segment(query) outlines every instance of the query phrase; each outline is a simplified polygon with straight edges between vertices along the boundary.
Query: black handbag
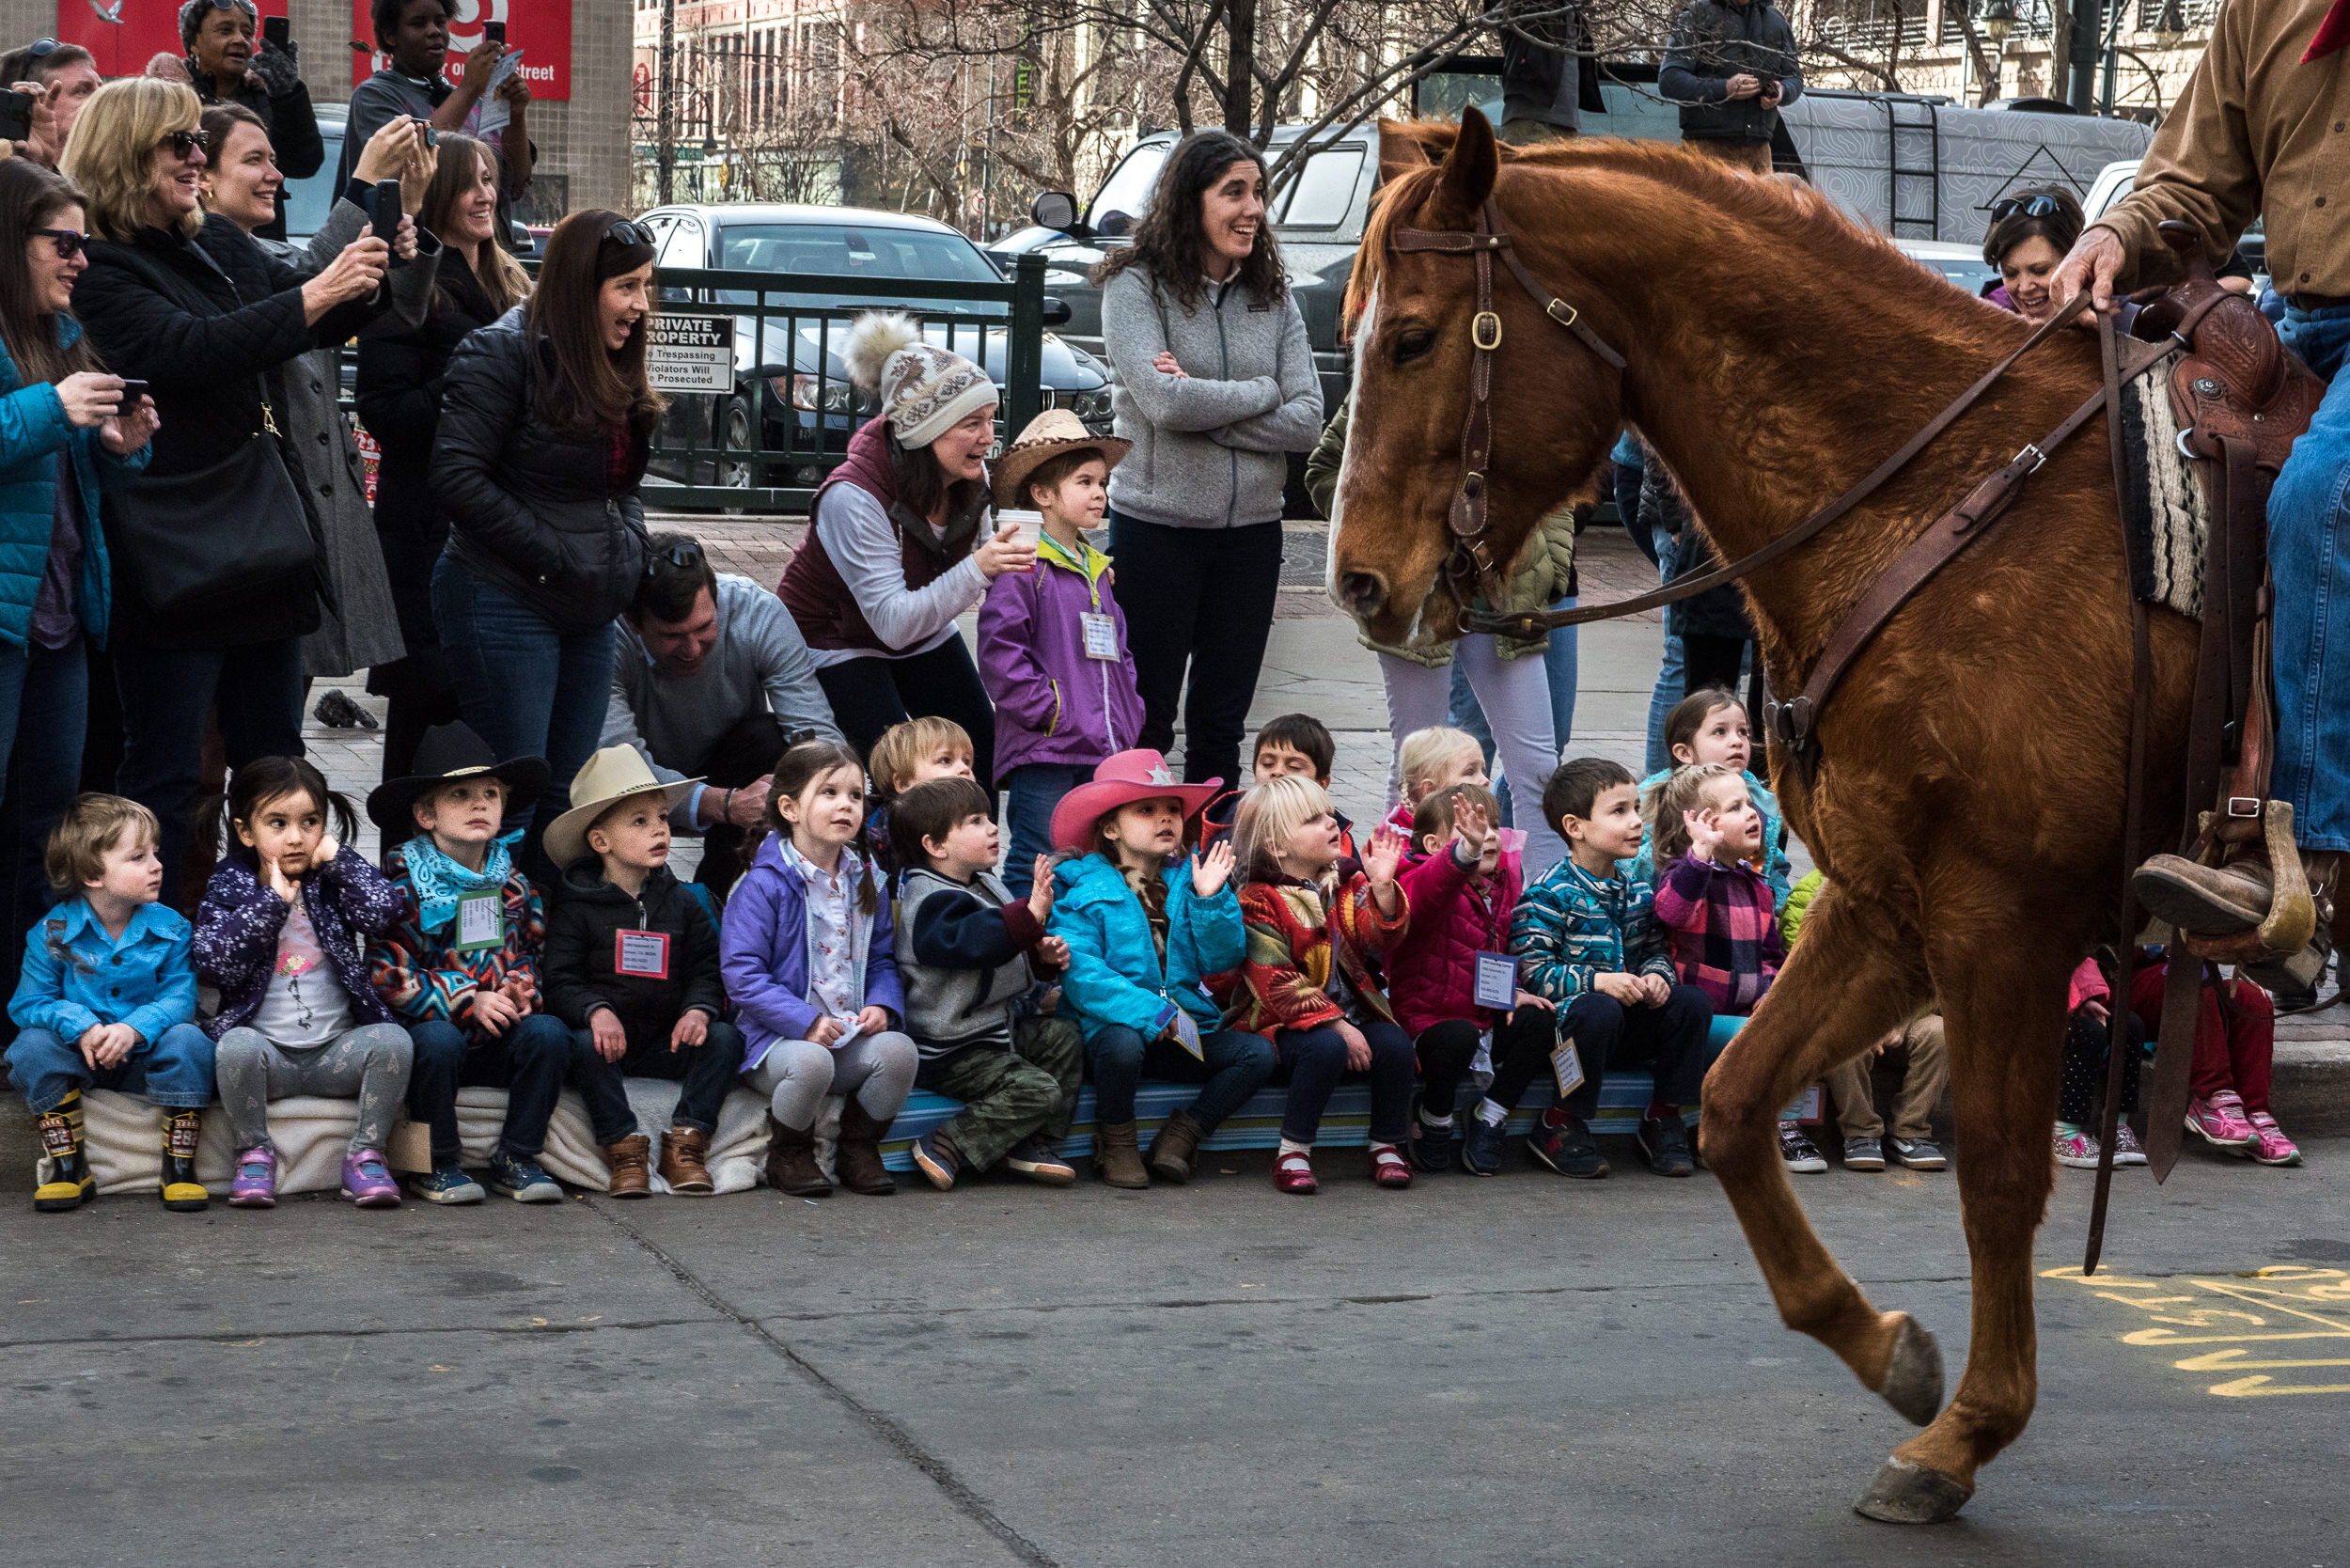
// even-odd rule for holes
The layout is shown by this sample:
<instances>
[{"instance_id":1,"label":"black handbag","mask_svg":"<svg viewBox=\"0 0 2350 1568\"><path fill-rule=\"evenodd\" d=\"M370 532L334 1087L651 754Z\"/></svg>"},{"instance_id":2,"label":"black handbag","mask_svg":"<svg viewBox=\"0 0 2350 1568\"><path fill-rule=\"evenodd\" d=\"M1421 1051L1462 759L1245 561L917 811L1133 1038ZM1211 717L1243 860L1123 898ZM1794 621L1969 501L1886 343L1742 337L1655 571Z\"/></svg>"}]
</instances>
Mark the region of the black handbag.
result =
<instances>
[{"instance_id":1,"label":"black handbag","mask_svg":"<svg viewBox=\"0 0 2350 1568\"><path fill-rule=\"evenodd\" d=\"M314 569L320 552L308 514L278 447L274 418L264 402L265 428L221 461L200 470L159 477L143 474L112 495L114 559L145 610L168 617Z\"/></svg>"}]
</instances>

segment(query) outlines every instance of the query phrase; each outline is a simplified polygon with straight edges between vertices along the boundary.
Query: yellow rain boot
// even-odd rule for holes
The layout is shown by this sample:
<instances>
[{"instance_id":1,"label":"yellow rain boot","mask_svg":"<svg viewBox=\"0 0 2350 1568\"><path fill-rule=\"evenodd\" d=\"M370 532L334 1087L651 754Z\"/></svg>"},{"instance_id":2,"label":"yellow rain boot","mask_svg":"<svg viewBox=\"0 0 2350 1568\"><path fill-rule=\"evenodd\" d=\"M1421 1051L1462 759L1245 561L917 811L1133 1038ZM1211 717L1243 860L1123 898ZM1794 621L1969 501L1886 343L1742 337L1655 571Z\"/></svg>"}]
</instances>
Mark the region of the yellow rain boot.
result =
<instances>
[{"instance_id":1,"label":"yellow rain boot","mask_svg":"<svg viewBox=\"0 0 2350 1568\"><path fill-rule=\"evenodd\" d=\"M95 1184L84 1150L84 1108L80 1090L72 1090L51 1111L38 1117L38 1135L48 1179L39 1182L34 1201L38 1212L61 1212L74 1209L95 1197Z\"/></svg>"},{"instance_id":2,"label":"yellow rain boot","mask_svg":"<svg viewBox=\"0 0 2350 1568\"><path fill-rule=\"evenodd\" d=\"M160 1184L163 1205L169 1211L185 1213L199 1212L208 1208L209 1195L196 1177L196 1163L200 1129L200 1113L194 1109L165 1109L162 1126L163 1159Z\"/></svg>"}]
</instances>

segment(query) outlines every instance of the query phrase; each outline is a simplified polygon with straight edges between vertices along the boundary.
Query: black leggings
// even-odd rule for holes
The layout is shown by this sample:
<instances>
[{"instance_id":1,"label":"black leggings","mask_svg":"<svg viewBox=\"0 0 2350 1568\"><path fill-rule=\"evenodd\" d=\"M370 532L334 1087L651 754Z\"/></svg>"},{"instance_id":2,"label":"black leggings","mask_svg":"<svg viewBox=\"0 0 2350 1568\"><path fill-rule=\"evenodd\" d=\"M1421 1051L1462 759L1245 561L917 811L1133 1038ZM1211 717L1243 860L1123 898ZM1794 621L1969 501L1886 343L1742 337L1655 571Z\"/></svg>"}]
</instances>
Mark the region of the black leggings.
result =
<instances>
[{"instance_id":1,"label":"black leggings","mask_svg":"<svg viewBox=\"0 0 2350 1568\"><path fill-rule=\"evenodd\" d=\"M1174 527L1111 513L1108 520L1117 576L1114 591L1124 616L1145 720L1136 745L1166 752L1174 739L1180 697L1184 728L1183 777L1191 783L1219 778L1229 784L1246 776L1241 745L1277 602L1284 533L1278 521L1235 526Z\"/></svg>"},{"instance_id":2,"label":"black leggings","mask_svg":"<svg viewBox=\"0 0 2350 1568\"><path fill-rule=\"evenodd\" d=\"M939 716L959 724L972 741L974 776L994 797L994 710L961 635L956 635L928 652L899 658L857 657L818 668L817 675L836 719L851 747L866 757L886 729L916 716Z\"/></svg>"},{"instance_id":3,"label":"black leggings","mask_svg":"<svg viewBox=\"0 0 2350 1568\"><path fill-rule=\"evenodd\" d=\"M2094 1105L2106 1083L2110 1027L2084 1013L2075 1013L2068 1021L2063 1050L2058 1120L2082 1126L2092 1121ZM2134 1012L2128 1016L2128 1047L2123 1066L2121 1111L2125 1115L2137 1109L2138 1075L2147 1030Z\"/></svg>"},{"instance_id":4,"label":"black leggings","mask_svg":"<svg viewBox=\"0 0 2350 1568\"><path fill-rule=\"evenodd\" d=\"M1507 1022L1496 1024L1492 1053L1495 1075L1487 1095L1502 1106L1513 1108L1536 1076L1546 1068L1555 1041L1555 1019L1549 1010L1520 1006ZM1442 1117L1452 1113L1479 1046L1479 1027L1468 1020L1446 1020L1424 1029L1415 1042L1423 1086L1418 1104L1421 1109ZM1599 1074L1587 1073L1587 1086L1595 1100Z\"/></svg>"}]
</instances>

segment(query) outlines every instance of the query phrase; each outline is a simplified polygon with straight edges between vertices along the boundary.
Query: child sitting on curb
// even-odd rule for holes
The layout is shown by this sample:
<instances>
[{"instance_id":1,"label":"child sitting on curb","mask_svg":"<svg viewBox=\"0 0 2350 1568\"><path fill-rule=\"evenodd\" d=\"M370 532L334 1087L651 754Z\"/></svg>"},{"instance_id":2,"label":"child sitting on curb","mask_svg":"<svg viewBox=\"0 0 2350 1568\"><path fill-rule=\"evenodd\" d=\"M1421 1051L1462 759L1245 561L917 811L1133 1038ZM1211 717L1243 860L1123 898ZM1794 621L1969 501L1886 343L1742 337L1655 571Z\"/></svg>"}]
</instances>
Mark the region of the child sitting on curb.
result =
<instances>
[{"instance_id":1,"label":"child sitting on curb","mask_svg":"<svg viewBox=\"0 0 2350 1568\"><path fill-rule=\"evenodd\" d=\"M953 720L936 716L916 717L889 727L873 745L867 766L871 792L860 846L867 861L884 874L895 873L896 868L888 826L889 808L897 794L917 783L948 776L975 779L975 749L968 732Z\"/></svg>"},{"instance_id":2,"label":"child sitting on curb","mask_svg":"<svg viewBox=\"0 0 2350 1568\"><path fill-rule=\"evenodd\" d=\"M2274 1046L2274 1006L2267 993L2240 976L2223 983L2214 966L2206 966L2200 1001L2185 1126L2214 1149L2272 1166L2300 1165L2301 1151L2281 1130L2270 1109L2269 1099ZM2139 1017L2159 1017L2168 962L2154 961L2137 966L2132 982L2133 1011Z\"/></svg>"},{"instance_id":3,"label":"child sitting on curb","mask_svg":"<svg viewBox=\"0 0 2350 1568\"><path fill-rule=\"evenodd\" d=\"M1465 730L1445 727L1430 727L1407 733L1398 749L1397 760L1400 798L1386 819L1387 824L1408 835L1413 834L1418 808L1434 792L1461 783L1490 789L1486 760L1480 742Z\"/></svg>"},{"instance_id":4,"label":"child sitting on curb","mask_svg":"<svg viewBox=\"0 0 2350 1568\"><path fill-rule=\"evenodd\" d=\"M1640 1146L1658 1176L1687 1177L1694 1168L1681 1113L1700 1097L1712 1008L1703 991L1677 981L1647 884L1626 876L1620 865L1640 854L1644 834L1634 779L1622 766L1603 759L1578 759L1561 764L1545 786L1542 809L1568 844L1569 855L1525 891L1512 917L1511 947L1521 961L1519 983L1559 1009L1558 1036L1574 1042L1587 1081L1597 1081L1611 1063L1645 1057L1652 1067L1654 1091L1637 1131Z\"/></svg>"},{"instance_id":5,"label":"child sitting on curb","mask_svg":"<svg viewBox=\"0 0 2350 1568\"><path fill-rule=\"evenodd\" d=\"M1408 1133L1414 1080L1414 1046L1382 991L1373 964L1407 932L1410 910L1396 877L1405 841L1393 829L1381 825L1359 863L1344 855L1340 826L1324 790L1299 776L1286 776L1257 785L1242 801L1233 834L1235 858L1244 878L1240 898L1247 936L1246 954L1229 994L1231 1022L1268 1040L1292 1074L1272 1179L1279 1191L1307 1196L1319 1190L1309 1158L1328 1100L1343 1076L1368 1076L1371 1085L1370 1176L1381 1187L1407 1188L1413 1172L1400 1147Z\"/></svg>"},{"instance_id":6,"label":"child sitting on curb","mask_svg":"<svg viewBox=\"0 0 2350 1568\"><path fill-rule=\"evenodd\" d=\"M545 933L544 905L529 879L512 864L511 852L521 836L502 828L508 800L536 801L543 792L548 767L540 758L498 759L486 742L461 722L428 729L412 762L417 773L386 782L369 794L367 809L387 846L384 865L400 899L400 915L372 949L371 981L408 1029L414 1051L407 1114L428 1129L430 1169L408 1183L415 1196L442 1204L480 1202L487 1195L464 1169L456 1099L463 1087L506 1088L509 1096L500 1137L489 1162L490 1185L524 1203L558 1203L563 1190L538 1163L563 1085L582 1065L569 1028L539 1009L538 969Z\"/></svg>"},{"instance_id":7,"label":"child sitting on curb","mask_svg":"<svg viewBox=\"0 0 2350 1568\"><path fill-rule=\"evenodd\" d=\"M1145 715L1108 557L1086 541L1084 529L1100 526L1107 507L1106 476L1132 447L1123 438L1093 436L1072 412L1056 408L1036 416L996 464L995 497L998 508L1037 509L1042 519L1034 571L1004 572L994 580L978 617L979 675L995 710L995 768L1006 791L1012 844L1002 882L1016 898L1027 897L1034 863L1049 850L1051 810L1070 789L1090 778L1097 763L1135 742Z\"/></svg>"},{"instance_id":8,"label":"child sitting on curb","mask_svg":"<svg viewBox=\"0 0 2350 1568\"><path fill-rule=\"evenodd\" d=\"M1252 753L1252 787L1280 776L1308 777L1327 792L1335 761L1336 739L1322 722L1308 713L1288 713L1270 719L1258 732ZM1230 832L1246 791L1237 789L1212 800L1202 815L1201 843L1206 843ZM1342 854L1349 859L1358 855L1351 821L1333 808L1341 834Z\"/></svg>"},{"instance_id":9,"label":"child sitting on curb","mask_svg":"<svg viewBox=\"0 0 2350 1568\"><path fill-rule=\"evenodd\" d=\"M552 863L564 868L558 901L549 919L542 967L546 1011L572 1030L576 1076L594 1137L605 1152L614 1199L649 1197L648 1143L626 1096L625 1078L646 1076L682 1082L682 1091L662 1141L657 1173L673 1194L703 1197L714 1189L705 1162L721 1108L741 1065L744 1040L735 1026L725 1021L718 933L700 902L669 871L669 811L698 780L663 784L634 747L623 744L594 752L571 785L572 808L547 826L543 842Z\"/></svg>"},{"instance_id":10,"label":"child sitting on curb","mask_svg":"<svg viewBox=\"0 0 2350 1568\"><path fill-rule=\"evenodd\" d=\"M2056 1163L2073 1168L2096 1168L2102 1148L2091 1121L2106 1085L2111 1047L2112 998L2110 979L2096 955L2090 956L2076 970L2070 981L2067 1027L2061 1060L2058 1118L2053 1136ZM2117 1168L2148 1165L2148 1157L2127 1118L2137 1110L2138 1086L2147 1030L2134 1011L2125 1020L2126 1038L2112 1164Z\"/></svg>"},{"instance_id":11,"label":"child sitting on curb","mask_svg":"<svg viewBox=\"0 0 2350 1568\"><path fill-rule=\"evenodd\" d=\"M1903 1075L1891 1114L1891 1150L1893 1158L1907 1168L1937 1172L1947 1168L1946 1158L1934 1141L1929 1119L1949 1083L1944 1020L1930 1007L1877 1041L1872 1049L1828 1070L1824 1080L1842 1138L1842 1164L1849 1172L1880 1172L1886 1168L1887 1117L1876 1108L1872 1074L1877 1060L1889 1058ZM1825 873L1815 870L1795 885L1780 914L1781 945L1791 952L1812 901L1825 889Z\"/></svg>"},{"instance_id":12,"label":"child sitting on curb","mask_svg":"<svg viewBox=\"0 0 2350 1568\"><path fill-rule=\"evenodd\" d=\"M1051 1186L1073 1184L1076 1171L1059 1157L1081 1084L1083 1043L1079 1027L1063 1016L1014 1017L1014 1004L1041 977L1066 967L1068 945L1044 932L1054 903L1049 862L1040 855L1031 869L1033 887L1025 900L1014 899L995 872L1000 840L986 792L972 779L948 778L919 783L900 795L890 824L902 866L897 908L899 967L906 996L907 1029L920 1052L916 1087L964 1102L955 1117L914 1141L916 1166L941 1191L1000 1162L1018 1174Z\"/></svg>"},{"instance_id":13,"label":"child sitting on curb","mask_svg":"<svg viewBox=\"0 0 2350 1568\"><path fill-rule=\"evenodd\" d=\"M78 1207L97 1195L84 1144L83 1091L94 1088L142 1095L164 1111L161 1198L168 1211L201 1212L210 1200L195 1171L200 1108L212 1098L214 1043L195 1023L196 994L190 921L163 902L157 821L149 808L119 796L87 793L78 796L48 839L44 870L59 901L29 932L21 977L8 1011L20 1031L6 1052L8 1072L36 1120L39 1157L47 1162L47 1180L37 1180L36 1211L59 1212Z\"/></svg>"},{"instance_id":14,"label":"child sitting on curb","mask_svg":"<svg viewBox=\"0 0 2350 1568\"><path fill-rule=\"evenodd\" d=\"M1183 861L1185 820L1198 814L1222 783L1178 784L1160 753L1139 748L1105 760L1091 781L1072 791L1054 810L1052 839L1064 857L1057 869L1051 929L1069 948L1061 1001L1084 1030L1087 1069L1096 1087L1095 1166L1104 1182L1121 1188L1147 1189L1152 1173L1176 1184L1190 1181L1198 1145L1258 1090L1274 1070L1274 1049L1258 1036L1222 1027L1220 1010L1202 986L1204 978L1237 967L1246 952L1240 904L1229 880L1234 857L1228 840ZM1145 1070L1154 1078L1204 1085L1192 1105L1169 1113L1145 1155L1138 1148L1136 1094Z\"/></svg>"},{"instance_id":15,"label":"child sitting on curb","mask_svg":"<svg viewBox=\"0 0 2350 1568\"><path fill-rule=\"evenodd\" d=\"M1668 713L1663 733L1672 762L1639 782L1643 799L1677 769L1697 764L1718 764L1739 775L1762 821L1762 850L1756 865L1777 903L1783 904L1791 888L1792 868L1785 850L1786 831L1778 804L1764 780L1751 771L1752 745L1747 712L1736 695L1721 687L1705 687L1689 693ZM1658 886L1658 863L1646 849L1629 869L1633 878Z\"/></svg>"}]
</instances>

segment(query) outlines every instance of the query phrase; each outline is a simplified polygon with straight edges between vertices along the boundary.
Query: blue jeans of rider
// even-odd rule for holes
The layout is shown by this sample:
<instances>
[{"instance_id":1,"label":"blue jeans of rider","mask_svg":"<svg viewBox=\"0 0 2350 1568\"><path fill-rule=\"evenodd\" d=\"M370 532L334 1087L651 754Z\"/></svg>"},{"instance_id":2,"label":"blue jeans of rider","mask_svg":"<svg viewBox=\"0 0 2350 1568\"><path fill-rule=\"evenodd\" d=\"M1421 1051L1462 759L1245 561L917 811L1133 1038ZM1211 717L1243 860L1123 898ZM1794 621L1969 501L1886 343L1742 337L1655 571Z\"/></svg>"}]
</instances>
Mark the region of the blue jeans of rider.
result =
<instances>
[{"instance_id":1,"label":"blue jeans of rider","mask_svg":"<svg viewBox=\"0 0 2350 1568\"><path fill-rule=\"evenodd\" d=\"M2280 332L2286 344L2331 385L2308 431L2297 440L2273 488L2268 506L2268 556L2277 587L2273 657L2279 713L2273 791L2294 807L2295 840L2306 850L2350 851L2350 375L2342 371L2350 349L2350 306L2314 311L2287 308Z\"/></svg>"}]
</instances>

